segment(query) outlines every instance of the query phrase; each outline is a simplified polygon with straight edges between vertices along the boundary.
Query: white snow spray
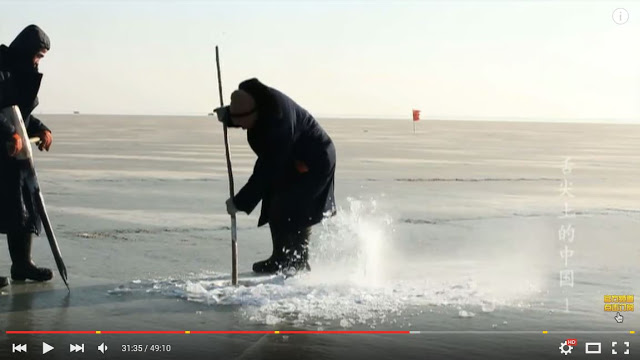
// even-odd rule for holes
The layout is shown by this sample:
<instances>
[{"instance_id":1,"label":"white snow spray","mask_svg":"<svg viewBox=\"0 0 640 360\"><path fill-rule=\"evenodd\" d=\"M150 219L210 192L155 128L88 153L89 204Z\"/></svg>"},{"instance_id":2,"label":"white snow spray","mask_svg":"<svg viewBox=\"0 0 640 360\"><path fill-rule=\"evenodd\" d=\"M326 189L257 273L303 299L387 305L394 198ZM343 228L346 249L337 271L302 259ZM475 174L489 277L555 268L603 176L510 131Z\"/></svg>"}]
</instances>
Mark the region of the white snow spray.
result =
<instances>
[{"instance_id":1,"label":"white snow spray","mask_svg":"<svg viewBox=\"0 0 640 360\"><path fill-rule=\"evenodd\" d=\"M310 245L310 260L313 271L309 274L308 281L315 282L341 284L351 282L362 287L378 287L384 285L387 267L390 265L386 257L392 252L392 221L391 217L379 211L377 201L373 199L363 200L348 198L349 207L338 211L337 215L324 221L321 228L316 230Z\"/></svg>"}]
</instances>

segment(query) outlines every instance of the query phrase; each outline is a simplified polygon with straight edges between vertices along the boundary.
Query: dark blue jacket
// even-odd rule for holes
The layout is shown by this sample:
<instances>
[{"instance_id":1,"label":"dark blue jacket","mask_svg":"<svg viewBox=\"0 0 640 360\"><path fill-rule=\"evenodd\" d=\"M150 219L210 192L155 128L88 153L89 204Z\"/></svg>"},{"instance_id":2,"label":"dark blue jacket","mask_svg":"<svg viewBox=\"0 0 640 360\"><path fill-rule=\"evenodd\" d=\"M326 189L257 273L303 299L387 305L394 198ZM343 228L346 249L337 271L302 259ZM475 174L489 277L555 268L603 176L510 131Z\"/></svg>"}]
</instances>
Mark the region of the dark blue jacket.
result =
<instances>
[{"instance_id":1,"label":"dark blue jacket","mask_svg":"<svg viewBox=\"0 0 640 360\"><path fill-rule=\"evenodd\" d=\"M0 44L0 109L8 106L19 105L28 135L34 136L45 130L49 130L42 122L31 114L38 103L37 95L40 87L42 76L33 65L33 58L42 48L50 49L49 38L41 29L34 25L30 25L19 34L9 47ZM0 233L15 232L28 232L39 233L41 222L35 207L33 190L35 185L31 183L29 161L16 159L8 156L5 145L11 138L16 129L12 123L0 114Z\"/></svg>"},{"instance_id":2,"label":"dark blue jacket","mask_svg":"<svg viewBox=\"0 0 640 360\"><path fill-rule=\"evenodd\" d=\"M250 79L240 84L239 89L244 90L251 94L256 101L258 116L256 126L247 131L247 139L252 149L258 157L252 174L247 183L234 197L234 203L239 210L249 213L262 201L262 207L258 227L268 222L273 226L297 228L310 226L318 223L325 217L335 215L334 179L336 164L336 152L333 142L312 115L287 96L277 90L266 86L256 79ZM301 165L309 171L300 171Z\"/></svg>"}]
</instances>

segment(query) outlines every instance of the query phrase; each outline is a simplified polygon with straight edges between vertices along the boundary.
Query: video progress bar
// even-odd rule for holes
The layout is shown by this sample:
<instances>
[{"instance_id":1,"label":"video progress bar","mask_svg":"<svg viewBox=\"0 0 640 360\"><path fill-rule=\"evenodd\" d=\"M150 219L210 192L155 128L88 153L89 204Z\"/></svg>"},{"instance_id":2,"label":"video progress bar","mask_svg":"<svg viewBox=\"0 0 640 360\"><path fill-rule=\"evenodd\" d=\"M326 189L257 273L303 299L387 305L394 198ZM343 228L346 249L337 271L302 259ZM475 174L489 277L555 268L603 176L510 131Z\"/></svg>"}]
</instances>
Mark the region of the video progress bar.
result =
<instances>
[{"instance_id":1,"label":"video progress bar","mask_svg":"<svg viewBox=\"0 0 640 360\"><path fill-rule=\"evenodd\" d=\"M24 334L284 334L288 335L301 334L411 334L454 335L464 335L468 334L481 335L499 335L524 334L528 335L541 334L635 334L635 331L573 331L569 330L547 331L519 331L515 330L509 331L481 331L439 331L432 330L428 331L6 331L7 335Z\"/></svg>"}]
</instances>

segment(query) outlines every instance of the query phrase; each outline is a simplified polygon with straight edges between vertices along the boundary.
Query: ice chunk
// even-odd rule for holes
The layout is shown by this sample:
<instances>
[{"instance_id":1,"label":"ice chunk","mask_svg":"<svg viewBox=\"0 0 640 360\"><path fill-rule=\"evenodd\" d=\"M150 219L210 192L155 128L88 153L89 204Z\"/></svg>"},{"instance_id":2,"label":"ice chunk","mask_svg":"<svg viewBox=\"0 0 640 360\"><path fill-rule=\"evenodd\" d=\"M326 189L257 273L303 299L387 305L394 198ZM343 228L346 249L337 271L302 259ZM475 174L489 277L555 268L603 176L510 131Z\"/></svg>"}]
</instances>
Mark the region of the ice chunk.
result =
<instances>
[{"instance_id":1,"label":"ice chunk","mask_svg":"<svg viewBox=\"0 0 640 360\"><path fill-rule=\"evenodd\" d=\"M281 322L283 320L273 315L267 315L265 319L265 323L268 325L275 325Z\"/></svg>"},{"instance_id":2,"label":"ice chunk","mask_svg":"<svg viewBox=\"0 0 640 360\"><path fill-rule=\"evenodd\" d=\"M108 294L113 295L119 295L131 293L132 291L130 288L126 287L123 284L115 289L107 291Z\"/></svg>"},{"instance_id":3,"label":"ice chunk","mask_svg":"<svg viewBox=\"0 0 640 360\"><path fill-rule=\"evenodd\" d=\"M186 292L190 295L196 295L194 296L201 295L205 295L208 293L201 283L195 283L188 281L186 285Z\"/></svg>"},{"instance_id":4,"label":"ice chunk","mask_svg":"<svg viewBox=\"0 0 640 360\"><path fill-rule=\"evenodd\" d=\"M483 302L482 305L482 311L486 313L492 312L495 311L495 304L490 302Z\"/></svg>"}]
</instances>

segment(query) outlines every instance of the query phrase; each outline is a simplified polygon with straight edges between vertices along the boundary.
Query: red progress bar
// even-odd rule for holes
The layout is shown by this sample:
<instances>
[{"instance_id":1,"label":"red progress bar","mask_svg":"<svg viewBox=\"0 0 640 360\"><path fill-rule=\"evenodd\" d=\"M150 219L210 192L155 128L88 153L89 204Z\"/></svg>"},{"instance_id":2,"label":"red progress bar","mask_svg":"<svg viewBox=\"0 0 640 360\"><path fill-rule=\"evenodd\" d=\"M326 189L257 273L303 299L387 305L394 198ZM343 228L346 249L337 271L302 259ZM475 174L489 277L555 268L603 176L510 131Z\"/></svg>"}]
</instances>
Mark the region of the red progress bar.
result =
<instances>
[{"instance_id":1,"label":"red progress bar","mask_svg":"<svg viewBox=\"0 0 640 360\"><path fill-rule=\"evenodd\" d=\"M6 334L410 334L410 331L6 331Z\"/></svg>"}]
</instances>

